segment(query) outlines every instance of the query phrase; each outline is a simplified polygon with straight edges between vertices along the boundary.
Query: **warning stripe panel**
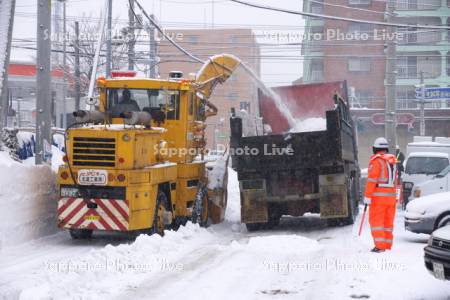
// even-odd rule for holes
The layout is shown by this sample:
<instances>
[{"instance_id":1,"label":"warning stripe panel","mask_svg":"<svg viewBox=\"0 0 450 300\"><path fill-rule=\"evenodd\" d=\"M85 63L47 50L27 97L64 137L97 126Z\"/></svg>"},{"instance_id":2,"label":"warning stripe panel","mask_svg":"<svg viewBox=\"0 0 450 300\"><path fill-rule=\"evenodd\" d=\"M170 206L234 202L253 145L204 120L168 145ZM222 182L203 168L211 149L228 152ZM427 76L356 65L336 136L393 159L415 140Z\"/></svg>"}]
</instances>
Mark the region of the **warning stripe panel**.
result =
<instances>
[{"instance_id":1,"label":"warning stripe panel","mask_svg":"<svg viewBox=\"0 0 450 300\"><path fill-rule=\"evenodd\" d=\"M81 198L61 198L58 203L58 218L59 226L68 229L89 229L115 231L125 231L128 229L129 213L129 209L127 204L124 200L106 199L91 199L90 203L98 204L96 208L88 208L86 202Z\"/></svg>"}]
</instances>

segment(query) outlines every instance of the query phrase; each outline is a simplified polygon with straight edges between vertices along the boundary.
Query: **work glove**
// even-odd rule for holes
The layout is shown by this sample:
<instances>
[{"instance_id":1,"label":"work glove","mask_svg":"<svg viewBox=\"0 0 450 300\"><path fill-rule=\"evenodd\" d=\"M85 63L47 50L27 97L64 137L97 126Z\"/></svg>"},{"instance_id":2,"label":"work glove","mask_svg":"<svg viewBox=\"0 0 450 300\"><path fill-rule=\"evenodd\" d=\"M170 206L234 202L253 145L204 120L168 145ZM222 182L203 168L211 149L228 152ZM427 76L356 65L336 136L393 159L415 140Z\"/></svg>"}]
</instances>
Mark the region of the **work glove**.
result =
<instances>
[{"instance_id":1,"label":"work glove","mask_svg":"<svg viewBox=\"0 0 450 300\"><path fill-rule=\"evenodd\" d=\"M364 204L369 205L371 204L371 198L367 197L364 197L364 201L363 199Z\"/></svg>"}]
</instances>

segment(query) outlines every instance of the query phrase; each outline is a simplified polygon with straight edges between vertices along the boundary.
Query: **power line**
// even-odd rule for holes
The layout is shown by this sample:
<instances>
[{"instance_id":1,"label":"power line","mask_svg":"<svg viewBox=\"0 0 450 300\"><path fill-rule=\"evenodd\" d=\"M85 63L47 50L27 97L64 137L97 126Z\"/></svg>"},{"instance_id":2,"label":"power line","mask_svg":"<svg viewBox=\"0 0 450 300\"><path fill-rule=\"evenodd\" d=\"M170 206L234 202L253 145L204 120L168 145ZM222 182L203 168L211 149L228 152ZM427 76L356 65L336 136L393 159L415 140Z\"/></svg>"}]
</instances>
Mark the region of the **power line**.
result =
<instances>
[{"instance_id":1,"label":"power line","mask_svg":"<svg viewBox=\"0 0 450 300\"><path fill-rule=\"evenodd\" d=\"M269 6L257 4L239 0L229 0L229 1L241 4L247 6L266 10L286 13L289 14L300 15L310 17L343 21L359 23L379 25L391 27L404 27L413 28L436 29L445 29L450 30L450 26L440 26L428 25L416 24L418 25L396 23L386 22L372 21L342 17L328 15L297 11Z\"/></svg>"}]
</instances>

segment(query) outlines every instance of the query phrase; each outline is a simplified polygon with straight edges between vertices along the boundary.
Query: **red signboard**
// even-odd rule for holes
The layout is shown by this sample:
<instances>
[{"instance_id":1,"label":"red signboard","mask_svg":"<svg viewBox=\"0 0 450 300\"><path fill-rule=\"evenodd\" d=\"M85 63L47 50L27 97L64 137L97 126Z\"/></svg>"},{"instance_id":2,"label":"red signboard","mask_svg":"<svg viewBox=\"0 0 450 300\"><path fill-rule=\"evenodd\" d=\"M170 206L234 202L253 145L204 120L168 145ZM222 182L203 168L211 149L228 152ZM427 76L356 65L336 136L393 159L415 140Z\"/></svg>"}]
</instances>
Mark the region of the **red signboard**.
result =
<instances>
[{"instance_id":1,"label":"red signboard","mask_svg":"<svg viewBox=\"0 0 450 300\"><path fill-rule=\"evenodd\" d=\"M398 125L410 125L415 122L415 117L413 114L409 113L397 113L396 116ZM383 113L376 113L371 116L371 120L373 124L378 125L384 125L385 123L385 114Z\"/></svg>"}]
</instances>

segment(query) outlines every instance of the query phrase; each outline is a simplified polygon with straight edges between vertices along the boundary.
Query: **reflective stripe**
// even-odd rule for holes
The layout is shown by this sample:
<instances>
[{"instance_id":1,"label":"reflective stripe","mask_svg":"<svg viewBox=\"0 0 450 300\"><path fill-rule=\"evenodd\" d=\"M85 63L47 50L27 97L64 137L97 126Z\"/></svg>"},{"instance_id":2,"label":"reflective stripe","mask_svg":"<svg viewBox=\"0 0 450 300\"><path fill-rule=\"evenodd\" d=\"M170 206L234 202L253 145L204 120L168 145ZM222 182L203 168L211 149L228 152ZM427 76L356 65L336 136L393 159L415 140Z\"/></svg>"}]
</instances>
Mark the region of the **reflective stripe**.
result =
<instances>
[{"instance_id":1,"label":"reflective stripe","mask_svg":"<svg viewBox=\"0 0 450 300\"><path fill-rule=\"evenodd\" d=\"M371 178L367 178L367 181L376 183L379 181L377 179Z\"/></svg>"},{"instance_id":2,"label":"reflective stripe","mask_svg":"<svg viewBox=\"0 0 450 300\"><path fill-rule=\"evenodd\" d=\"M378 192L377 192L374 192L372 196L391 196L396 197L397 194L395 193Z\"/></svg>"},{"instance_id":3,"label":"reflective stripe","mask_svg":"<svg viewBox=\"0 0 450 300\"><path fill-rule=\"evenodd\" d=\"M384 227L380 226L376 227L372 227L371 230L372 231L380 231L384 230Z\"/></svg>"},{"instance_id":4,"label":"reflective stripe","mask_svg":"<svg viewBox=\"0 0 450 300\"><path fill-rule=\"evenodd\" d=\"M380 187L394 187L395 183L395 179L397 172L397 168L396 164L392 165L382 158L377 158L378 162L379 161L382 168L381 176L385 176L385 173L388 177L389 178L381 177L379 178L378 185Z\"/></svg>"},{"instance_id":5,"label":"reflective stripe","mask_svg":"<svg viewBox=\"0 0 450 300\"><path fill-rule=\"evenodd\" d=\"M392 232L393 230L393 228L389 228L380 226L376 226L378 227L373 227L372 226L371 231L385 231Z\"/></svg>"},{"instance_id":6,"label":"reflective stripe","mask_svg":"<svg viewBox=\"0 0 450 300\"><path fill-rule=\"evenodd\" d=\"M387 243L392 244L393 240L392 242L392 239L380 238L374 238L374 241L377 242L383 242Z\"/></svg>"}]
</instances>

